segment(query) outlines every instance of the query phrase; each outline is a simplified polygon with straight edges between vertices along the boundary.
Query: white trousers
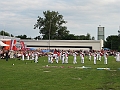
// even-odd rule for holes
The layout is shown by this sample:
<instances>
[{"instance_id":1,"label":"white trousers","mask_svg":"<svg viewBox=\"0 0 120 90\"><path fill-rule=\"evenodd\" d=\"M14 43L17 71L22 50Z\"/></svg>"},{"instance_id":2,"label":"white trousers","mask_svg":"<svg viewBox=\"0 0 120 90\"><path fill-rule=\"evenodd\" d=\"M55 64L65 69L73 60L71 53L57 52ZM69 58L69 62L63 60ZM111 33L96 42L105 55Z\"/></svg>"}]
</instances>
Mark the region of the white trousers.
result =
<instances>
[{"instance_id":1,"label":"white trousers","mask_svg":"<svg viewBox=\"0 0 120 90\"><path fill-rule=\"evenodd\" d=\"M74 58L73 63L74 64L76 64L77 63L76 58Z\"/></svg>"},{"instance_id":2,"label":"white trousers","mask_svg":"<svg viewBox=\"0 0 120 90\"><path fill-rule=\"evenodd\" d=\"M96 57L94 57L94 64L96 64Z\"/></svg>"},{"instance_id":3,"label":"white trousers","mask_svg":"<svg viewBox=\"0 0 120 90\"><path fill-rule=\"evenodd\" d=\"M107 58L104 59L104 64L107 64Z\"/></svg>"}]
</instances>

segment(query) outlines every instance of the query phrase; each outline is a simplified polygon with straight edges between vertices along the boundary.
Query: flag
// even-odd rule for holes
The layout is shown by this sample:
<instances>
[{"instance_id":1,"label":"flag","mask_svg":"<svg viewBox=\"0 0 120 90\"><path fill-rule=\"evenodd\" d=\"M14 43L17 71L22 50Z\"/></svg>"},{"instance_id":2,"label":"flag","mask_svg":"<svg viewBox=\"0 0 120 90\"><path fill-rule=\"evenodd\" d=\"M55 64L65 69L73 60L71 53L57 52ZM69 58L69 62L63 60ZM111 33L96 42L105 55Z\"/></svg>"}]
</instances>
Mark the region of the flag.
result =
<instances>
[{"instance_id":1,"label":"flag","mask_svg":"<svg viewBox=\"0 0 120 90\"><path fill-rule=\"evenodd\" d=\"M23 41L20 41L21 46L21 50L25 50L25 45Z\"/></svg>"},{"instance_id":2,"label":"flag","mask_svg":"<svg viewBox=\"0 0 120 90\"><path fill-rule=\"evenodd\" d=\"M11 40L10 49L11 50L16 50L16 40Z\"/></svg>"}]
</instances>

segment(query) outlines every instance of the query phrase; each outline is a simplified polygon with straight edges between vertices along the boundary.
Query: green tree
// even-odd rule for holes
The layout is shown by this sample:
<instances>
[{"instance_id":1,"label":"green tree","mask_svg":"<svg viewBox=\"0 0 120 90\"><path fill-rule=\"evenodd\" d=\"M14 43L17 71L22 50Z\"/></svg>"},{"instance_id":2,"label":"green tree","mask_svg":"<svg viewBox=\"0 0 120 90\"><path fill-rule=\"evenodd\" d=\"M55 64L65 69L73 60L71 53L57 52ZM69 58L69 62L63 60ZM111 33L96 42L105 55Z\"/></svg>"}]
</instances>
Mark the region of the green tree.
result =
<instances>
[{"instance_id":1,"label":"green tree","mask_svg":"<svg viewBox=\"0 0 120 90\"><path fill-rule=\"evenodd\" d=\"M68 31L66 26L64 26L62 25L67 23L63 18L63 16L59 14L60 13L53 11L48 11L50 10L46 11L43 12L44 18L43 18L39 16L38 17L37 22L34 26L34 29L38 28L40 31L38 32L44 34L43 39L64 39L62 38L69 34L69 31Z\"/></svg>"},{"instance_id":2,"label":"green tree","mask_svg":"<svg viewBox=\"0 0 120 90\"><path fill-rule=\"evenodd\" d=\"M107 37L105 42L104 43L104 47L109 48L113 50L118 50L120 46L120 37L116 35L112 35Z\"/></svg>"},{"instance_id":3,"label":"green tree","mask_svg":"<svg viewBox=\"0 0 120 90\"><path fill-rule=\"evenodd\" d=\"M14 34L11 34L3 30L1 32L0 30L0 35L5 36L15 37L12 35Z\"/></svg>"},{"instance_id":4,"label":"green tree","mask_svg":"<svg viewBox=\"0 0 120 90\"><path fill-rule=\"evenodd\" d=\"M69 35L64 35L66 36L61 39L65 40L63 39L68 40L76 40L76 36L75 38L74 34L67 34Z\"/></svg>"},{"instance_id":5,"label":"green tree","mask_svg":"<svg viewBox=\"0 0 120 90\"><path fill-rule=\"evenodd\" d=\"M95 40L95 38L96 37L92 36L91 40Z\"/></svg>"},{"instance_id":6,"label":"green tree","mask_svg":"<svg viewBox=\"0 0 120 90\"><path fill-rule=\"evenodd\" d=\"M25 35L19 35L15 37L22 39L27 39L27 36Z\"/></svg>"},{"instance_id":7,"label":"green tree","mask_svg":"<svg viewBox=\"0 0 120 90\"><path fill-rule=\"evenodd\" d=\"M86 38L86 40L91 40L91 37L89 33L87 33Z\"/></svg>"},{"instance_id":8,"label":"green tree","mask_svg":"<svg viewBox=\"0 0 120 90\"><path fill-rule=\"evenodd\" d=\"M0 30L0 35L6 36L10 36L10 34L9 33L2 30L1 32Z\"/></svg>"},{"instance_id":9,"label":"green tree","mask_svg":"<svg viewBox=\"0 0 120 90\"><path fill-rule=\"evenodd\" d=\"M14 37L12 33L10 36L13 37Z\"/></svg>"}]
</instances>

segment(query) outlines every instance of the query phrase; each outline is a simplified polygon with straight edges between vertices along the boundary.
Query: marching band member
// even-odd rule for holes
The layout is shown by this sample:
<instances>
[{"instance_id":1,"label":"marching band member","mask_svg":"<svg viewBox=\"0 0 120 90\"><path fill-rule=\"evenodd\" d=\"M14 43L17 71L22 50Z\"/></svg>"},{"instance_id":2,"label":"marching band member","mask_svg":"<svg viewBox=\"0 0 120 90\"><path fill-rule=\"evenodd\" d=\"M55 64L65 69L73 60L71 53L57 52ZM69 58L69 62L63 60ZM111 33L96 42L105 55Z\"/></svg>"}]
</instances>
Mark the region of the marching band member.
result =
<instances>
[{"instance_id":1,"label":"marching band member","mask_svg":"<svg viewBox=\"0 0 120 90\"><path fill-rule=\"evenodd\" d=\"M97 53L96 60L99 60L100 52L98 50L97 52L96 55Z\"/></svg>"},{"instance_id":2,"label":"marching band member","mask_svg":"<svg viewBox=\"0 0 120 90\"><path fill-rule=\"evenodd\" d=\"M38 54L39 53L35 52L35 63L38 63Z\"/></svg>"},{"instance_id":3,"label":"marching band member","mask_svg":"<svg viewBox=\"0 0 120 90\"><path fill-rule=\"evenodd\" d=\"M68 52L66 52L65 55L65 63L68 63Z\"/></svg>"},{"instance_id":4,"label":"marching band member","mask_svg":"<svg viewBox=\"0 0 120 90\"><path fill-rule=\"evenodd\" d=\"M74 61L73 59L73 64L76 64L77 63L76 59L77 61L76 55L77 57L77 52L75 52L73 53Z\"/></svg>"},{"instance_id":5,"label":"marching band member","mask_svg":"<svg viewBox=\"0 0 120 90\"><path fill-rule=\"evenodd\" d=\"M116 61L120 61L120 53L118 51L116 54Z\"/></svg>"},{"instance_id":6,"label":"marching band member","mask_svg":"<svg viewBox=\"0 0 120 90\"><path fill-rule=\"evenodd\" d=\"M82 52L80 52L80 58L82 64Z\"/></svg>"},{"instance_id":7,"label":"marching band member","mask_svg":"<svg viewBox=\"0 0 120 90\"><path fill-rule=\"evenodd\" d=\"M81 58L81 62L83 65L84 61L84 57L85 55L82 51Z\"/></svg>"},{"instance_id":8,"label":"marching band member","mask_svg":"<svg viewBox=\"0 0 120 90\"><path fill-rule=\"evenodd\" d=\"M94 66L96 64L97 54L98 53L94 52Z\"/></svg>"},{"instance_id":9,"label":"marching band member","mask_svg":"<svg viewBox=\"0 0 120 90\"><path fill-rule=\"evenodd\" d=\"M26 53L27 59L28 61L30 58L30 57L29 53L30 52Z\"/></svg>"},{"instance_id":10,"label":"marching band member","mask_svg":"<svg viewBox=\"0 0 120 90\"><path fill-rule=\"evenodd\" d=\"M35 55L33 51L31 54L32 59L31 57L31 60L33 60L35 59Z\"/></svg>"},{"instance_id":11,"label":"marching band member","mask_svg":"<svg viewBox=\"0 0 120 90\"><path fill-rule=\"evenodd\" d=\"M108 65L107 64L107 59L108 53L106 51L104 54L104 64Z\"/></svg>"},{"instance_id":12,"label":"marching band member","mask_svg":"<svg viewBox=\"0 0 120 90\"><path fill-rule=\"evenodd\" d=\"M91 58L92 54L93 53L89 52L89 59L91 62Z\"/></svg>"},{"instance_id":13,"label":"marching band member","mask_svg":"<svg viewBox=\"0 0 120 90\"><path fill-rule=\"evenodd\" d=\"M50 58L51 63L53 63L53 53L51 53Z\"/></svg>"},{"instance_id":14,"label":"marching band member","mask_svg":"<svg viewBox=\"0 0 120 90\"><path fill-rule=\"evenodd\" d=\"M51 55L49 51L48 56L48 63L51 63Z\"/></svg>"},{"instance_id":15,"label":"marching band member","mask_svg":"<svg viewBox=\"0 0 120 90\"><path fill-rule=\"evenodd\" d=\"M65 52L63 52L62 55L62 64L66 63L65 62Z\"/></svg>"},{"instance_id":16,"label":"marching band member","mask_svg":"<svg viewBox=\"0 0 120 90\"><path fill-rule=\"evenodd\" d=\"M56 62L57 64L59 60L59 52L57 52L56 56L55 54Z\"/></svg>"},{"instance_id":17,"label":"marching band member","mask_svg":"<svg viewBox=\"0 0 120 90\"><path fill-rule=\"evenodd\" d=\"M100 52L99 59L100 62L101 60L101 58L103 54L101 53L103 52Z\"/></svg>"},{"instance_id":18,"label":"marching band member","mask_svg":"<svg viewBox=\"0 0 120 90\"><path fill-rule=\"evenodd\" d=\"M62 60L62 51L60 51L59 59Z\"/></svg>"},{"instance_id":19,"label":"marching band member","mask_svg":"<svg viewBox=\"0 0 120 90\"><path fill-rule=\"evenodd\" d=\"M23 62L25 58L25 53L23 51L22 53L22 58Z\"/></svg>"}]
</instances>

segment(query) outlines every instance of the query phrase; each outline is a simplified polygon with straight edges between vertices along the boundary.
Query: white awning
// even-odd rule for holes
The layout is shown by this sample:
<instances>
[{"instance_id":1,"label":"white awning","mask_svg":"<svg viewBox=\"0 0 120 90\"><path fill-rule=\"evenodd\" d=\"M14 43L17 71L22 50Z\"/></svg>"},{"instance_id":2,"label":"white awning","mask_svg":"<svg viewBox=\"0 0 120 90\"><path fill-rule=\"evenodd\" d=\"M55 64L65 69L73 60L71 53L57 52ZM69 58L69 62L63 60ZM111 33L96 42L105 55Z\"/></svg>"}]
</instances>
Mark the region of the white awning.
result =
<instances>
[{"instance_id":1,"label":"white awning","mask_svg":"<svg viewBox=\"0 0 120 90\"><path fill-rule=\"evenodd\" d=\"M0 42L0 46L10 46L6 44L1 41Z\"/></svg>"}]
</instances>

